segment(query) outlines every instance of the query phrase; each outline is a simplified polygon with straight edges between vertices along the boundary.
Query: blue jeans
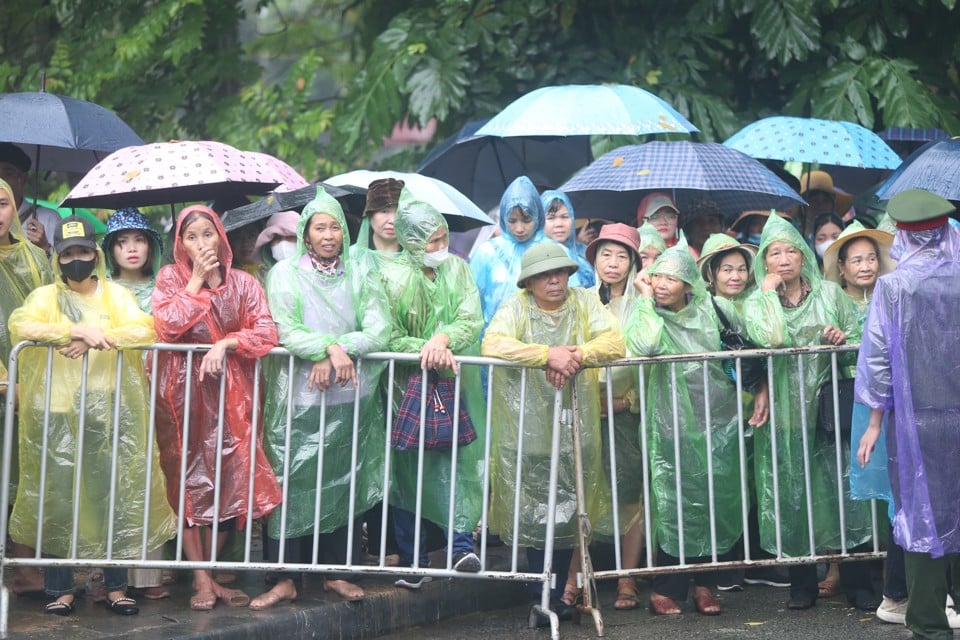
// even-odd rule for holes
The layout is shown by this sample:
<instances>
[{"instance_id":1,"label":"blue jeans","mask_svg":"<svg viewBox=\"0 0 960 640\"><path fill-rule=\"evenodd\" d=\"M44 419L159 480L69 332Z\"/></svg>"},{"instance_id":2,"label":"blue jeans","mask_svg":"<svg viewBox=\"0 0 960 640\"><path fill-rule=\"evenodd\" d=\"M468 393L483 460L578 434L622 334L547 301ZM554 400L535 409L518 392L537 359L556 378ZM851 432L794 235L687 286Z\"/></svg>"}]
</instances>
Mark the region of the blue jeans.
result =
<instances>
[{"instance_id":1,"label":"blue jeans","mask_svg":"<svg viewBox=\"0 0 960 640\"><path fill-rule=\"evenodd\" d=\"M394 508L393 515L394 534L399 548L401 566L412 566L416 521L414 513L400 508ZM461 553L470 553L474 551L472 532L453 532L453 555L456 556ZM425 531L421 526L419 551L420 559L418 566L422 568L427 567L429 563Z\"/></svg>"},{"instance_id":2,"label":"blue jeans","mask_svg":"<svg viewBox=\"0 0 960 640\"><path fill-rule=\"evenodd\" d=\"M49 595L55 597L72 594L76 591L74 577L74 568L57 566L44 568L45 586L45 592ZM105 568L103 571L105 588L107 593L114 591L124 591L127 586L127 568Z\"/></svg>"}]
</instances>

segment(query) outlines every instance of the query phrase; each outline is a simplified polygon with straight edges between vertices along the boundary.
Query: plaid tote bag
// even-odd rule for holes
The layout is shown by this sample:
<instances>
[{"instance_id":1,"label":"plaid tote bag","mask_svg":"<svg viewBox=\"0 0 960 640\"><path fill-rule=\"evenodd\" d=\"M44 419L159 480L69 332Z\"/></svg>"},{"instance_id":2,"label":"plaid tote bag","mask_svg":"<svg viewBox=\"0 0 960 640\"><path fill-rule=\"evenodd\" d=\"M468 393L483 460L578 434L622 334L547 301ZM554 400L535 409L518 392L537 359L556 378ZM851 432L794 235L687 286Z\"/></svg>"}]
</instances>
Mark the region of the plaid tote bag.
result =
<instances>
[{"instance_id":1,"label":"plaid tote bag","mask_svg":"<svg viewBox=\"0 0 960 640\"><path fill-rule=\"evenodd\" d=\"M424 386L422 373L411 375L407 383L401 403L394 420L391 436L391 445L396 450L418 449L420 436L420 417L422 392L426 394L426 412L424 420L424 448L428 450L449 449L453 446L453 418L455 378L441 378L436 372L431 371ZM457 446L464 446L476 440L477 434L462 399L459 408L459 418Z\"/></svg>"}]
</instances>

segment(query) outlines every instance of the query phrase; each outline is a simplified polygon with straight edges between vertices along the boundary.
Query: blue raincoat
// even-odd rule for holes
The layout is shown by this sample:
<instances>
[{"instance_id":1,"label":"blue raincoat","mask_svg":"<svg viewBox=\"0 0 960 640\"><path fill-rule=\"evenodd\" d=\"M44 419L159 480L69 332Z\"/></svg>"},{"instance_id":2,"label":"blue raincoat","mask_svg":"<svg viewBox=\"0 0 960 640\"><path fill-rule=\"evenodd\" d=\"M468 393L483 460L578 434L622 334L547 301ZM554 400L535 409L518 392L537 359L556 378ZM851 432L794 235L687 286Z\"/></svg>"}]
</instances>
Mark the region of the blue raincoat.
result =
<instances>
[{"instance_id":1,"label":"blue raincoat","mask_svg":"<svg viewBox=\"0 0 960 640\"><path fill-rule=\"evenodd\" d=\"M576 221L573 207L568 197L564 192L557 190L547 190L541 196L541 200L545 213L553 201L559 200L565 205L569 212L571 228L570 233L566 241L562 243L570 258L577 262L580 269L569 277L568 287L593 287L596 281L594 275L593 267L586 258L585 245L576 241Z\"/></svg>"},{"instance_id":2,"label":"blue raincoat","mask_svg":"<svg viewBox=\"0 0 960 640\"><path fill-rule=\"evenodd\" d=\"M517 291L516 281L520 272L523 254L532 246L544 239L543 230L545 219L544 209L539 195L531 180L525 176L520 176L509 185L501 198L499 224L502 234L479 246L470 261L470 269L480 293L483 317L483 327L487 326L500 305ZM518 207L535 220L535 229L531 239L519 243L509 230L507 220L514 207Z\"/></svg>"},{"instance_id":3,"label":"blue raincoat","mask_svg":"<svg viewBox=\"0 0 960 640\"><path fill-rule=\"evenodd\" d=\"M933 558L960 552L960 477L955 466L960 445L960 378L956 374L957 318L960 314L960 295L956 286L960 278L960 233L947 225L921 233L898 230L890 256L899 261L897 270L878 279L869 308L858 358L855 395L858 402L889 413L886 435L888 473L893 491L895 515L893 520L894 538L906 551L930 554Z\"/></svg>"}]
</instances>

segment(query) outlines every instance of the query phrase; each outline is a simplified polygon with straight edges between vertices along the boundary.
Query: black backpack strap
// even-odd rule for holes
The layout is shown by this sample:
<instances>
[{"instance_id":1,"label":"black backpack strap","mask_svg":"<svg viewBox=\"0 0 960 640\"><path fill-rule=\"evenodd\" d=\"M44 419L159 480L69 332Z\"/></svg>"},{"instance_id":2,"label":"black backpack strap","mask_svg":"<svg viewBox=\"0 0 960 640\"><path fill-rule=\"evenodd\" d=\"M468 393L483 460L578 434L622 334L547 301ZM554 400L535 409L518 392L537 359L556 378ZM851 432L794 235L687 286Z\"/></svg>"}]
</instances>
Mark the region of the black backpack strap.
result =
<instances>
[{"instance_id":1,"label":"black backpack strap","mask_svg":"<svg viewBox=\"0 0 960 640\"><path fill-rule=\"evenodd\" d=\"M715 297L711 295L710 298L718 318L723 326L725 330L730 331L731 329L730 325L727 319L715 301Z\"/></svg>"}]
</instances>

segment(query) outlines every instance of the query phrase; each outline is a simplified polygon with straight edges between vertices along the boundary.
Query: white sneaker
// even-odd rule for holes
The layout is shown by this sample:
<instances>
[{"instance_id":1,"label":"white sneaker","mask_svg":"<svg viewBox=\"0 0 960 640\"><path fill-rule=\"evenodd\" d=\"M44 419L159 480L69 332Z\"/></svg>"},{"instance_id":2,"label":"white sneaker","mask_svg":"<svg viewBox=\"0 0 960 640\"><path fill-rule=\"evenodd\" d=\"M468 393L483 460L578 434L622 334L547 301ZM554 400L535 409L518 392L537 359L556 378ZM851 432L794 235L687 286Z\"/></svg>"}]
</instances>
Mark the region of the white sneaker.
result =
<instances>
[{"instance_id":1,"label":"white sneaker","mask_svg":"<svg viewBox=\"0 0 960 640\"><path fill-rule=\"evenodd\" d=\"M960 629L960 616L955 609L951 606L946 606L946 613L949 626L952 629Z\"/></svg>"},{"instance_id":2,"label":"white sneaker","mask_svg":"<svg viewBox=\"0 0 960 640\"><path fill-rule=\"evenodd\" d=\"M885 622L893 624L905 624L905 617L908 603L908 599L904 599L900 602L884 596L880 605L876 611L877 618Z\"/></svg>"}]
</instances>

